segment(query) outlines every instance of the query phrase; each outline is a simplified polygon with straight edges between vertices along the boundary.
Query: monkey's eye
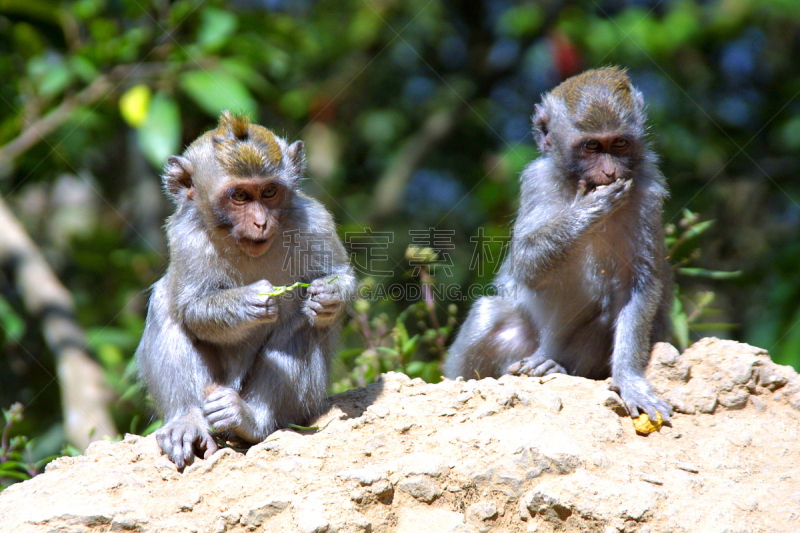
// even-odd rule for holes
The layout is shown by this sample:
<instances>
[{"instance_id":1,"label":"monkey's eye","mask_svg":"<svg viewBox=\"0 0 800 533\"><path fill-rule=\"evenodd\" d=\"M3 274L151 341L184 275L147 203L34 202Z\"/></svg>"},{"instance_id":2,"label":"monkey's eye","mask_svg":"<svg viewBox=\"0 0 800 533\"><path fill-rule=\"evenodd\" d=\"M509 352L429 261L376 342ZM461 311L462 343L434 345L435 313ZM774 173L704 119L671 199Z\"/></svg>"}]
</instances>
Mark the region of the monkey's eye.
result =
<instances>
[{"instance_id":1,"label":"monkey's eye","mask_svg":"<svg viewBox=\"0 0 800 533\"><path fill-rule=\"evenodd\" d=\"M269 185L263 189L261 193L262 198L267 199L272 199L278 194L278 190L277 186L273 185Z\"/></svg>"},{"instance_id":2,"label":"monkey's eye","mask_svg":"<svg viewBox=\"0 0 800 533\"><path fill-rule=\"evenodd\" d=\"M240 189L235 189L230 195L231 199L236 202L246 202L250 200L250 195L247 191Z\"/></svg>"},{"instance_id":3,"label":"monkey's eye","mask_svg":"<svg viewBox=\"0 0 800 533\"><path fill-rule=\"evenodd\" d=\"M627 148L628 148L629 144L630 144L628 140L623 138L618 138L613 141L612 145L612 149L617 150L623 150Z\"/></svg>"},{"instance_id":4,"label":"monkey's eye","mask_svg":"<svg viewBox=\"0 0 800 533\"><path fill-rule=\"evenodd\" d=\"M592 152L596 152L601 150L601 143L596 140L593 139L589 140L585 143L584 148L588 151Z\"/></svg>"}]
</instances>

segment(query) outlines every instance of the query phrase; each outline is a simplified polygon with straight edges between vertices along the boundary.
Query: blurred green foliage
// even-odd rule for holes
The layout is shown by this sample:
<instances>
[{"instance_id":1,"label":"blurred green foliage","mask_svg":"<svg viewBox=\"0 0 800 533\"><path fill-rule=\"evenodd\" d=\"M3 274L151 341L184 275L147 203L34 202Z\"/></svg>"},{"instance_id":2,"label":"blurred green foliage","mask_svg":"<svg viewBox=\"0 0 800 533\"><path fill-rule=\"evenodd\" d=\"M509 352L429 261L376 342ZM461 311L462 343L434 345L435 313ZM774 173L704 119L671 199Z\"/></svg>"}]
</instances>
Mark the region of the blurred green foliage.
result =
<instances>
[{"instance_id":1,"label":"blurred green foliage","mask_svg":"<svg viewBox=\"0 0 800 533\"><path fill-rule=\"evenodd\" d=\"M684 345L707 333L739 339L768 349L776 361L800 367L800 77L795 58L800 54L800 4L794 0L612 0L532 2L493 0L459 3L423 0L237 0L232 2L187 0L3 0L0 9L0 190L75 297L92 349L117 395L114 415L120 431L144 431L154 421L137 386L131 360L142 329L148 288L163 272L167 257L161 224L171 208L159 190L158 174L165 160L212 126L222 108L245 112L282 135L307 141L309 177L304 187L334 211L344 237L366 234L369 247L350 246L364 288L418 287L401 297L366 297L356 302L334 370L332 391L367 383L382 371L397 370L435 381L446 343L475 296L464 288L488 285L500 261L516 207L519 171L537 155L530 134L530 115L540 94L581 69L611 64L625 65L648 102L652 137L673 194L664 213L671 256L676 265L676 343ZM61 446L57 380L35 318L25 316L11 280L0 271L0 407L22 401L26 415L13 432L35 435L42 443L32 460L58 452ZM412 270L407 247L431 248L437 260ZM466 290L453 294L429 292L441 284ZM431 230L421 243L417 230ZM33 463L18 460L22 472Z\"/></svg>"}]
</instances>

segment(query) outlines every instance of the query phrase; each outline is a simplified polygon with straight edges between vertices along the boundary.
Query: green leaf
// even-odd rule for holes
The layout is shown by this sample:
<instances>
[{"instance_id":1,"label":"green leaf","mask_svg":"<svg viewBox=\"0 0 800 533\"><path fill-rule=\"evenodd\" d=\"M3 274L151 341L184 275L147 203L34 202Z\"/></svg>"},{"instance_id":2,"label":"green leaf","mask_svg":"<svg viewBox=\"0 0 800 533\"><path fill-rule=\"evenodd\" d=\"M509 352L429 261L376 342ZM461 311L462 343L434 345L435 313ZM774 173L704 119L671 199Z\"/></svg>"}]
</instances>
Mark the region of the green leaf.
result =
<instances>
[{"instance_id":1,"label":"green leaf","mask_svg":"<svg viewBox=\"0 0 800 533\"><path fill-rule=\"evenodd\" d=\"M265 91L269 89L270 85L269 81L247 62L229 58L221 60L219 63L220 68L228 74L243 82L252 89L256 91Z\"/></svg>"},{"instance_id":2,"label":"green leaf","mask_svg":"<svg viewBox=\"0 0 800 533\"><path fill-rule=\"evenodd\" d=\"M391 348L380 346L376 348L376 351L382 353L391 357L395 357L396 358L399 354L397 350Z\"/></svg>"},{"instance_id":3,"label":"green leaf","mask_svg":"<svg viewBox=\"0 0 800 533\"><path fill-rule=\"evenodd\" d=\"M23 473L11 470L5 471L7 470L0 470L0 477L13 478L24 481L32 478L28 473Z\"/></svg>"},{"instance_id":4,"label":"green leaf","mask_svg":"<svg viewBox=\"0 0 800 533\"><path fill-rule=\"evenodd\" d=\"M684 311L682 302L677 296L679 289L676 283L675 289L675 293L671 310L670 315L673 326L673 336L680 349L683 350L687 348L689 343L689 332L688 317Z\"/></svg>"},{"instance_id":5,"label":"green leaf","mask_svg":"<svg viewBox=\"0 0 800 533\"><path fill-rule=\"evenodd\" d=\"M695 277L703 277L711 279L721 280L734 279L739 277L742 275L742 271L716 271L702 268L688 267L683 267L678 269L678 273L686 276Z\"/></svg>"},{"instance_id":6,"label":"green leaf","mask_svg":"<svg viewBox=\"0 0 800 533\"><path fill-rule=\"evenodd\" d=\"M422 379L429 383L436 383L441 381L441 373L439 367L439 363L436 361L432 361L424 365L423 371L421 375Z\"/></svg>"},{"instance_id":7,"label":"green leaf","mask_svg":"<svg viewBox=\"0 0 800 533\"><path fill-rule=\"evenodd\" d=\"M243 113L255 119L257 115L257 105L246 86L240 81L226 74L220 70L196 70L183 73L180 77L179 82L180 86L193 101L207 113L212 116L216 117L225 109L235 113Z\"/></svg>"},{"instance_id":8,"label":"green leaf","mask_svg":"<svg viewBox=\"0 0 800 533\"><path fill-rule=\"evenodd\" d=\"M401 350L403 357L409 357L415 353L419 338L419 334L418 334L403 343Z\"/></svg>"},{"instance_id":9,"label":"green leaf","mask_svg":"<svg viewBox=\"0 0 800 533\"><path fill-rule=\"evenodd\" d=\"M342 361L346 362L355 357L363 353L364 349L362 348L352 348L341 351L337 354L337 358Z\"/></svg>"},{"instance_id":10,"label":"green leaf","mask_svg":"<svg viewBox=\"0 0 800 533\"><path fill-rule=\"evenodd\" d=\"M534 3L522 3L521 5L509 7L500 16L497 23L497 28L498 32L504 35L512 37L520 37L535 33L541 26L544 21L544 14L542 8Z\"/></svg>"},{"instance_id":11,"label":"green leaf","mask_svg":"<svg viewBox=\"0 0 800 533\"><path fill-rule=\"evenodd\" d=\"M38 86L39 94L47 98L53 97L62 93L71 83L73 79L73 74L66 64L61 62L51 64Z\"/></svg>"},{"instance_id":12,"label":"green leaf","mask_svg":"<svg viewBox=\"0 0 800 533\"><path fill-rule=\"evenodd\" d=\"M411 377L420 377L425 369L425 363L421 361L412 361L406 366L405 373Z\"/></svg>"},{"instance_id":13,"label":"green leaf","mask_svg":"<svg viewBox=\"0 0 800 533\"><path fill-rule=\"evenodd\" d=\"M179 152L180 147L181 131L180 115L178 106L174 99L163 92L159 92L151 99L146 121L137 131L138 142L143 153L155 167L160 168L165 164L168 157Z\"/></svg>"},{"instance_id":14,"label":"green leaf","mask_svg":"<svg viewBox=\"0 0 800 533\"><path fill-rule=\"evenodd\" d=\"M397 320L395 327L395 334L397 337L399 342L397 343L401 346L409 341L409 337L407 329L403 323Z\"/></svg>"},{"instance_id":15,"label":"green leaf","mask_svg":"<svg viewBox=\"0 0 800 533\"><path fill-rule=\"evenodd\" d=\"M213 7L207 7L202 12L201 23L198 33L198 42L205 51L210 52L216 52L224 46L237 29L238 23L236 16L229 12Z\"/></svg>"},{"instance_id":16,"label":"green leaf","mask_svg":"<svg viewBox=\"0 0 800 533\"><path fill-rule=\"evenodd\" d=\"M2 326L7 340L15 343L20 341L25 332L25 322L13 309L6 299L0 296L0 323Z\"/></svg>"},{"instance_id":17,"label":"green leaf","mask_svg":"<svg viewBox=\"0 0 800 533\"><path fill-rule=\"evenodd\" d=\"M713 220L709 220L695 224L684 233L684 238L687 240L691 239L700 235L709 229L716 222Z\"/></svg>"},{"instance_id":18,"label":"green leaf","mask_svg":"<svg viewBox=\"0 0 800 533\"><path fill-rule=\"evenodd\" d=\"M88 83L94 80L98 75L97 69L90 60L82 56L72 56L67 60L71 69L78 77L83 82Z\"/></svg>"},{"instance_id":19,"label":"green leaf","mask_svg":"<svg viewBox=\"0 0 800 533\"><path fill-rule=\"evenodd\" d=\"M691 330L696 331L723 330L731 330L736 328L740 326L740 324L728 323L699 323L691 325Z\"/></svg>"}]
</instances>

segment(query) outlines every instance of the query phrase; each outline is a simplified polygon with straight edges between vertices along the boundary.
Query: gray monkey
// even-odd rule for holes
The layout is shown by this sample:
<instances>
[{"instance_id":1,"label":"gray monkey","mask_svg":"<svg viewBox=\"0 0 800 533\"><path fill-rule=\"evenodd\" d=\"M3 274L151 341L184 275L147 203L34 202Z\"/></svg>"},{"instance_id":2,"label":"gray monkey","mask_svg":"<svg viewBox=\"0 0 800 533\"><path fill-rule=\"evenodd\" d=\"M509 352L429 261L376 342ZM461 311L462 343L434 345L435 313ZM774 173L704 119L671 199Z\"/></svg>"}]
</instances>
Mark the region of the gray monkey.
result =
<instances>
[{"instance_id":1,"label":"gray monkey","mask_svg":"<svg viewBox=\"0 0 800 533\"><path fill-rule=\"evenodd\" d=\"M181 156L170 157L163 181L177 208L167 223L170 260L166 275L153 286L144 333L136 354L140 374L166 424L155 433L160 447L180 469L193 461L196 455L209 456L217 449L213 434L253 443L261 441L271 432L290 423L305 424L326 396L330 360L338 338L345 304L354 297L356 281L331 215L320 203L304 195L297 187L304 171L303 143L298 141L290 145L269 130L225 112L217 128L196 139ZM308 287L275 296L273 287L309 282Z\"/></svg>"},{"instance_id":2,"label":"gray monkey","mask_svg":"<svg viewBox=\"0 0 800 533\"><path fill-rule=\"evenodd\" d=\"M522 173L520 210L514 224L509 253L496 278L497 295L477 300L454 341L444 366L447 378L497 377L505 373L541 376L556 372L602 380L610 375L632 417L643 411L655 422L657 411L668 421L673 410L653 392L644 375L653 343L668 336L672 283L665 251L661 215L667 190L654 153L647 140L643 98L623 69L613 67L591 70L562 82L535 107L534 132L541 154Z\"/></svg>"}]
</instances>

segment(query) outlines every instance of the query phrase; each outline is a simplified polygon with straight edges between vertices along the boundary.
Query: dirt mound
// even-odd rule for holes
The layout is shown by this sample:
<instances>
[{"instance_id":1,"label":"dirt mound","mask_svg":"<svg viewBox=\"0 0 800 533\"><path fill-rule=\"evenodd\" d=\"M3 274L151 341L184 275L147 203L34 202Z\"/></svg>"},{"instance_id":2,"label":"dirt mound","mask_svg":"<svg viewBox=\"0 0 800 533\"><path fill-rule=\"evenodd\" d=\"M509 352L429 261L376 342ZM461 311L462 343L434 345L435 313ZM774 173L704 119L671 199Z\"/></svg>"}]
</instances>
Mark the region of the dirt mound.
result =
<instances>
[{"instance_id":1,"label":"dirt mound","mask_svg":"<svg viewBox=\"0 0 800 533\"><path fill-rule=\"evenodd\" d=\"M30 531L285 532L523 532L527 531L672 532L800 532L800 378L791 368L773 364L764 350L731 341L703 339L681 355L668 344L657 345L648 375L659 393L677 409L671 425L647 436L638 436L607 383L560 375L538 379L508 376L477 381L446 381L433 385L390 372L379 383L330 398L330 409L318 420L319 432L308 434L282 429L244 454L226 448L180 472L160 453L154 438L128 435L121 443L94 443L83 457L56 459L45 474L0 493L0 529L17 533Z\"/></svg>"}]
</instances>

